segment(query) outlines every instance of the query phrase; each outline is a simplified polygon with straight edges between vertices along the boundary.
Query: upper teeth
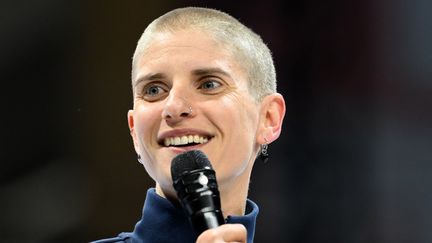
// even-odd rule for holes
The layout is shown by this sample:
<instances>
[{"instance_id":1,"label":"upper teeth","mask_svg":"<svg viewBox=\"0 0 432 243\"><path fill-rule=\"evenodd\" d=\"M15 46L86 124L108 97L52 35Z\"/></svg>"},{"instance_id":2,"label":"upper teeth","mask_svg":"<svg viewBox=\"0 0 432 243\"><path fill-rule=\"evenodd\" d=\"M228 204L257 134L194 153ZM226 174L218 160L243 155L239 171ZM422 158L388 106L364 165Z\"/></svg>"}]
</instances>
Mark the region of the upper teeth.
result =
<instances>
[{"instance_id":1,"label":"upper teeth","mask_svg":"<svg viewBox=\"0 0 432 243\"><path fill-rule=\"evenodd\" d=\"M174 146L179 145L184 145L190 143L202 143L200 144L206 143L208 142L208 138L203 136L197 135L189 135L187 136L183 136L169 137L164 139L164 143L166 147L167 146L174 145Z\"/></svg>"}]
</instances>

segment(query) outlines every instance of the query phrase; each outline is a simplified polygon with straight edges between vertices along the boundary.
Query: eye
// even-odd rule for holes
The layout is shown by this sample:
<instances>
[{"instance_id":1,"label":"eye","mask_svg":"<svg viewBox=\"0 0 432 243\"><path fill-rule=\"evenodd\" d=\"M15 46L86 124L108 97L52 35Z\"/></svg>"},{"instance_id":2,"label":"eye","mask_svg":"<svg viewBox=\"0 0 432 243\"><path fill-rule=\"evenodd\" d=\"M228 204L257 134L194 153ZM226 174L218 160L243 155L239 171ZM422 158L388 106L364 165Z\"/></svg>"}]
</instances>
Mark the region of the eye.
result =
<instances>
[{"instance_id":1,"label":"eye","mask_svg":"<svg viewBox=\"0 0 432 243\"><path fill-rule=\"evenodd\" d=\"M212 79L206 79L208 80L204 80L199 86L198 89L200 89L206 92L216 92L216 90L222 86L222 83L216 80Z\"/></svg>"},{"instance_id":2,"label":"eye","mask_svg":"<svg viewBox=\"0 0 432 243\"><path fill-rule=\"evenodd\" d=\"M146 85L143 90L142 93L142 97L144 100L151 101L155 101L165 96L168 90L168 89L165 84L159 83L151 83L147 85Z\"/></svg>"},{"instance_id":3,"label":"eye","mask_svg":"<svg viewBox=\"0 0 432 243\"><path fill-rule=\"evenodd\" d=\"M161 87L157 86L152 86L148 87L145 91L145 94L150 96L154 96L159 94L164 91L163 90Z\"/></svg>"}]
</instances>

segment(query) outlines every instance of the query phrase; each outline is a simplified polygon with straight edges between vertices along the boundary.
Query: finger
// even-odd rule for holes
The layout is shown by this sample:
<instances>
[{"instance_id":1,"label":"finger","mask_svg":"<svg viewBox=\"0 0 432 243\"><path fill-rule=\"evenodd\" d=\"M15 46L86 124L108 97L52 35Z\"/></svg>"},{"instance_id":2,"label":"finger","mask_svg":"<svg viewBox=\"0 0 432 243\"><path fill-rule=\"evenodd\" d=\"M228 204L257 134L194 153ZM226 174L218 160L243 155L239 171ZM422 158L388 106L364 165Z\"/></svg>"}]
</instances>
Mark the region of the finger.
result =
<instances>
[{"instance_id":1,"label":"finger","mask_svg":"<svg viewBox=\"0 0 432 243\"><path fill-rule=\"evenodd\" d=\"M219 230L223 232L223 240L226 242L246 242L247 240L247 231L244 225L240 224L226 224L219 227Z\"/></svg>"},{"instance_id":2,"label":"finger","mask_svg":"<svg viewBox=\"0 0 432 243\"><path fill-rule=\"evenodd\" d=\"M226 224L215 228L204 231L199 237L198 236L197 243L206 242L206 243L211 242L235 242L246 243L247 239L247 231L245 227L241 224Z\"/></svg>"}]
</instances>

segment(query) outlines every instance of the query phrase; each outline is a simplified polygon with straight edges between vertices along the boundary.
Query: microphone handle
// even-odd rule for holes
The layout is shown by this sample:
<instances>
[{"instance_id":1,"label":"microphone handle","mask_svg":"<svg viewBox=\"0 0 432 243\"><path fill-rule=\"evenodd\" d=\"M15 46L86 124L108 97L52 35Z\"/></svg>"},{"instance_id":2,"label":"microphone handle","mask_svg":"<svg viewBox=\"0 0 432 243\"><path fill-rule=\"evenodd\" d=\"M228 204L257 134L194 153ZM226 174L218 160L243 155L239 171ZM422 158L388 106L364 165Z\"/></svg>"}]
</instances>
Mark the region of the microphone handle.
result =
<instances>
[{"instance_id":1,"label":"microphone handle","mask_svg":"<svg viewBox=\"0 0 432 243\"><path fill-rule=\"evenodd\" d=\"M202 205L212 205L190 215L189 219L195 231L199 236L205 230L217 227L225 223L222 212L218 208L213 206L215 199L218 199L216 195L213 194L209 195L202 196L198 198L196 203Z\"/></svg>"},{"instance_id":2,"label":"microphone handle","mask_svg":"<svg viewBox=\"0 0 432 243\"><path fill-rule=\"evenodd\" d=\"M225 223L221 209L220 196L214 170L207 168L190 171L182 175L179 179L174 182L174 187L176 190L179 198L192 226L197 234L201 234L205 230L217 227Z\"/></svg>"}]
</instances>

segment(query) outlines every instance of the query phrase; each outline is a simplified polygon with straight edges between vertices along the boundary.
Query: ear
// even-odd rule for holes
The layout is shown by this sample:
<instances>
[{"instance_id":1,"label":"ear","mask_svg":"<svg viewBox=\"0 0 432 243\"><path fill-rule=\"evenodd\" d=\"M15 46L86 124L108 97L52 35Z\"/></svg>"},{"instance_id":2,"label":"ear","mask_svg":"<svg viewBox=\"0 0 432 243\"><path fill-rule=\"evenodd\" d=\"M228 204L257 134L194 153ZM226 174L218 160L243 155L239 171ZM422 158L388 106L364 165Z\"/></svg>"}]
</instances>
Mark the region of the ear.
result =
<instances>
[{"instance_id":1,"label":"ear","mask_svg":"<svg viewBox=\"0 0 432 243\"><path fill-rule=\"evenodd\" d=\"M134 110L129 110L127 114L128 126L129 126L130 134L133 140L135 150L138 155L139 153L139 149L138 142L135 130L134 123Z\"/></svg>"},{"instance_id":2,"label":"ear","mask_svg":"<svg viewBox=\"0 0 432 243\"><path fill-rule=\"evenodd\" d=\"M257 142L260 144L269 144L277 139L280 135L282 127L283 119L285 115L285 103L284 99L282 95L278 93L274 93L269 95L264 98L261 104L260 117L260 122L257 137Z\"/></svg>"}]
</instances>

